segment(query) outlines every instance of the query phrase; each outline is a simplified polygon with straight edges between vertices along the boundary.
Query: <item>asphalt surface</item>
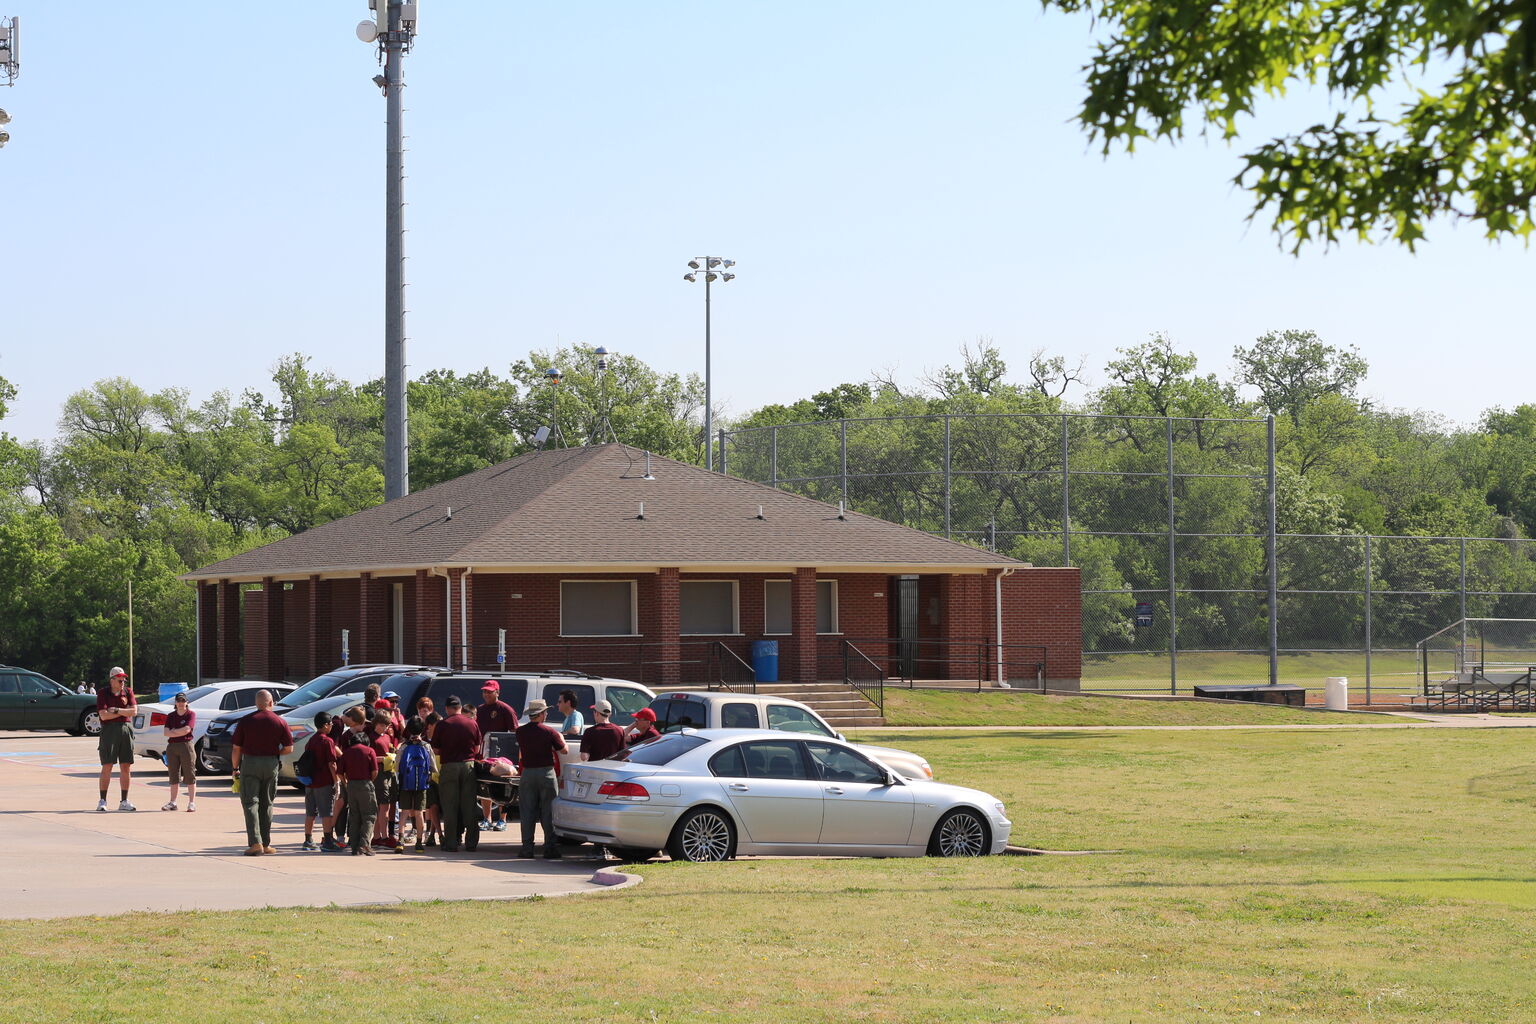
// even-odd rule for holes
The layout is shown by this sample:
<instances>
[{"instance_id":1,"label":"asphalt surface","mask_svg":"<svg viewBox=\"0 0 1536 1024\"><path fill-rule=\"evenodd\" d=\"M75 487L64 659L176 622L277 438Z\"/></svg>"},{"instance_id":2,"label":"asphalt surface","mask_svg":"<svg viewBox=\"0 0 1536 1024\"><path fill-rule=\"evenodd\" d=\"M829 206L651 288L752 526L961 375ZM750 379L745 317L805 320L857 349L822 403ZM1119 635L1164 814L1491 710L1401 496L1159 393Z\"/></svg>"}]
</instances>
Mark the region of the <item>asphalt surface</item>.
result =
<instances>
[{"instance_id":1,"label":"asphalt surface","mask_svg":"<svg viewBox=\"0 0 1536 1024\"><path fill-rule=\"evenodd\" d=\"M109 812L97 812L99 763L94 739L42 732L0 732L0 808L5 840L0 846L0 877L5 878L0 918L49 918L145 911L212 910L299 906L358 906L438 899L504 899L599 892L639 879L614 873L591 846L568 851L565 861L517 860L518 822L510 822L506 832L484 834L477 852L404 854L381 850L373 857L302 852L303 800L292 788L280 787L271 838L279 854L245 858L244 818L227 776L200 777L196 813L187 813L184 791L178 812L159 811L169 795L166 773L156 762L138 761L129 794L137 812L119 812L116 770L109 789Z\"/></svg>"}]
</instances>

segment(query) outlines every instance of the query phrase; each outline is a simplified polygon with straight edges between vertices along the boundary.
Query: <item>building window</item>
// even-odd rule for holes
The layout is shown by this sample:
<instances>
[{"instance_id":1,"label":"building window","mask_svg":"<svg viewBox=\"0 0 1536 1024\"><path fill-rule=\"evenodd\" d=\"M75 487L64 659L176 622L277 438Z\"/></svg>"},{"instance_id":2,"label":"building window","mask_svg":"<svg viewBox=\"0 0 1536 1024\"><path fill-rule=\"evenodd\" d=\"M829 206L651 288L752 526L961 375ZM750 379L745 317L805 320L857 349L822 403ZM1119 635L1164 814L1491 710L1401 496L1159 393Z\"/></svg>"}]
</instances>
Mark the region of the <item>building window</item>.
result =
<instances>
[{"instance_id":1,"label":"building window","mask_svg":"<svg viewBox=\"0 0 1536 1024\"><path fill-rule=\"evenodd\" d=\"M816 629L818 634L834 634L840 632L838 621L838 582L834 580L817 580L817 624Z\"/></svg>"},{"instance_id":2,"label":"building window","mask_svg":"<svg viewBox=\"0 0 1536 1024\"><path fill-rule=\"evenodd\" d=\"M684 581L679 584L679 630L681 635L715 635L739 633L737 586L736 581Z\"/></svg>"},{"instance_id":3,"label":"building window","mask_svg":"<svg viewBox=\"0 0 1536 1024\"><path fill-rule=\"evenodd\" d=\"M567 636L591 636L636 635L635 584L632 580L618 581L562 581L560 585L561 601L561 634Z\"/></svg>"},{"instance_id":4,"label":"building window","mask_svg":"<svg viewBox=\"0 0 1536 1024\"><path fill-rule=\"evenodd\" d=\"M790 635L793 630L792 623L791 580L771 580L764 583L765 618L764 631L765 635ZM839 634L838 599L838 580L817 580L816 630L818 634Z\"/></svg>"}]
</instances>

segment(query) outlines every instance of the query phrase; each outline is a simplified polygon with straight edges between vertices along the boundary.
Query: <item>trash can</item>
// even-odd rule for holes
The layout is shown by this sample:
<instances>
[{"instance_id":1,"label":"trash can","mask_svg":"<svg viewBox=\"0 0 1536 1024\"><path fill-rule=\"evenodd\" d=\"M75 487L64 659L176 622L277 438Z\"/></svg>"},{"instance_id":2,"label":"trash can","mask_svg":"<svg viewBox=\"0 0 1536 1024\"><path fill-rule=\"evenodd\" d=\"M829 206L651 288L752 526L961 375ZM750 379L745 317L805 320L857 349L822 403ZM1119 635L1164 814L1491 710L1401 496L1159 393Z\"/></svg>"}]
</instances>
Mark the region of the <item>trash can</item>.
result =
<instances>
[{"instance_id":1,"label":"trash can","mask_svg":"<svg viewBox=\"0 0 1536 1024\"><path fill-rule=\"evenodd\" d=\"M177 693L188 691L188 684L184 682L161 683L158 688L158 697L160 702L168 702L172 700Z\"/></svg>"},{"instance_id":2,"label":"trash can","mask_svg":"<svg viewBox=\"0 0 1536 1024\"><path fill-rule=\"evenodd\" d=\"M779 657L777 641L754 641L751 645L751 656L755 682L778 682L778 663Z\"/></svg>"},{"instance_id":3,"label":"trash can","mask_svg":"<svg viewBox=\"0 0 1536 1024\"><path fill-rule=\"evenodd\" d=\"M1348 677L1328 677L1325 681L1325 705L1329 710L1348 711Z\"/></svg>"}]
</instances>

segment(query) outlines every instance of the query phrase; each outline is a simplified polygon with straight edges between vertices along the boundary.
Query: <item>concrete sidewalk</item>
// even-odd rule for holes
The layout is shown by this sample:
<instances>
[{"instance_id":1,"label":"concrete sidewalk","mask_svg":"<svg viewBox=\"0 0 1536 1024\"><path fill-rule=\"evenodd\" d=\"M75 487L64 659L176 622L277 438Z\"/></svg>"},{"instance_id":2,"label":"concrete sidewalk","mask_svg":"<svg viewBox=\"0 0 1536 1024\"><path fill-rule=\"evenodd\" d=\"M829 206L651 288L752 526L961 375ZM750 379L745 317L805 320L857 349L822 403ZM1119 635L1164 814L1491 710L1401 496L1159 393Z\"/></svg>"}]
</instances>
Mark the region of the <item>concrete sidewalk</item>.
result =
<instances>
[{"instance_id":1,"label":"concrete sidewalk","mask_svg":"<svg viewBox=\"0 0 1536 1024\"><path fill-rule=\"evenodd\" d=\"M486 833L476 854L429 852L419 855L380 851L372 858L301 852L303 799L292 789L280 789L272 839L280 854L246 858L243 816L227 776L200 778L196 814L186 813L184 792L177 812L159 811L169 795L165 772L144 759L137 763L129 799L141 809L133 813L119 812L116 773L109 790L109 813L96 812L98 771L95 740L54 733L0 732L0 812L6 842L0 848L0 877L5 878L0 918L35 918L114 914L132 911L215 910L281 906L372 905L436 899L501 899L606 891L592 877L604 864L590 846L558 863L515 859L519 838L515 821L505 833Z\"/></svg>"}]
</instances>

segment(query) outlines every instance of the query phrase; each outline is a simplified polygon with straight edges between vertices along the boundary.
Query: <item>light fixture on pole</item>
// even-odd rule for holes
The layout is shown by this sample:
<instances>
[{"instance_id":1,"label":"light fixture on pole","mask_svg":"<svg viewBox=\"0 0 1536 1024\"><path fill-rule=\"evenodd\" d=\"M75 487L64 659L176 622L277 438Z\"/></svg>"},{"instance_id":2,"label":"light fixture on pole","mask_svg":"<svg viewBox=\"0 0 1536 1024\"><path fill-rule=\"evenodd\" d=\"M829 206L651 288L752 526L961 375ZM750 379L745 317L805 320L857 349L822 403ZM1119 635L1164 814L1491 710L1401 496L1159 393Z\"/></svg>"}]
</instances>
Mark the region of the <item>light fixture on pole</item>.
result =
<instances>
[{"instance_id":1,"label":"light fixture on pole","mask_svg":"<svg viewBox=\"0 0 1536 1024\"><path fill-rule=\"evenodd\" d=\"M8 19L0 18L0 84L12 87L19 74L18 49L19 43L18 18L12 17ZM0 126L8 124L12 118L6 111L0 108ZM10 139L9 133L0 128L0 147L4 146Z\"/></svg>"},{"instance_id":2,"label":"light fixture on pole","mask_svg":"<svg viewBox=\"0 0 1536 1024\"><path fill-rule=\"evenodd\" d=\"M564 442L559 423L558 387L562 379L562 374L559 369L552 367L543 371L543 377L550 390L551 414L551 427L541 431L546 439L552 434L556 447L564 447ZM543 446L542 439L539 447Z\"/></svg>"},{"instance_id":3,"label":"light fixture on pole","mask_svg":"<svg viewBox=\"0 0 1536 1024\"><path fill-rule=\"evenodd\" d=\"M376 16L357 25L356 34L365 43L375 43L384 74L373 79L386 97L386 230L385 303L385 499L390 500L409 493L405 350L402 97L403 89L403 57L410 49L419 28L419 3L400 0L368 0Z\"/></svg>"},{"instance_id":4,"label":"light fixture on pole","mask_svg":"<svg viewBox=\"0 0 1536 1024\"><path fill-rule=\"evenodd\" d=\"M599 345L593 352L596 358L595 366L599 382L599 411L594 427L592 443L602 444L609 440L617 442L616 434L612 427L610 417L611 406L609 399L607 375L609 350Z\"/></svg>"},{"instance_id":5,"label":"light fixture on pole","mask_svg":"<svg viewBox=\"0 0 1536 1024\"><path fill-rule=\"evenodd\" d=\"M689 272L684 275L684 280L695 284L701 275L705 284L705 377L706 390L704 413L704 435L706 451L706 469L713 471L712 396L711 351L711 302L710 287L717 279L723 283L733 280L736 275L727 271L735 265L736 261L719 257L706 257L693 258L688 263Z\"/></svg>"}]
</instances>

